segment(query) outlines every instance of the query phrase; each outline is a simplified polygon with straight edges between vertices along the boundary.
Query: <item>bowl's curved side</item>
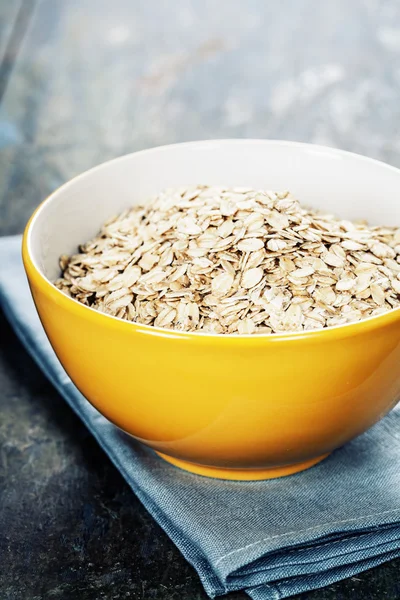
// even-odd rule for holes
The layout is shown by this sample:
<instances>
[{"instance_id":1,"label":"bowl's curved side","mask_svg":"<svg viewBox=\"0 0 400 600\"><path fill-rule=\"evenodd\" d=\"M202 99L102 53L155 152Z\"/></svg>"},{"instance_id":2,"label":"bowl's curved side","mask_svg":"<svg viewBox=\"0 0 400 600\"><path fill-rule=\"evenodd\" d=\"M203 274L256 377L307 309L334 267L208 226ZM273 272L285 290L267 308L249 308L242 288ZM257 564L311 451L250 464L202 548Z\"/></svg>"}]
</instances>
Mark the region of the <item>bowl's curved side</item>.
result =
<instances>
[{"instance_id":1,"label":"bowl's curved side","mask_svg":"<svg viewBox=\"0 0 400 600\"><path fill-rule=\"evenodd\" d=\"M400 320L394 321L380 328L360 329L359 333L345 339L325 337L292 338L276 344L252 338L226 338L222 344L212 337L188 337L148 335L147 331L124 327L115 319L109 319L76 303L59 304L59 294L47 294L37 283L37 274L27 262L26 268L36 306L50 342L68 374L87 399L113 423L156 450L176 458L200 464L229 468L265 468L308 461L331 451L364 431L386 413L395 403L400 391Z\"/></svg>"}]
</instances>

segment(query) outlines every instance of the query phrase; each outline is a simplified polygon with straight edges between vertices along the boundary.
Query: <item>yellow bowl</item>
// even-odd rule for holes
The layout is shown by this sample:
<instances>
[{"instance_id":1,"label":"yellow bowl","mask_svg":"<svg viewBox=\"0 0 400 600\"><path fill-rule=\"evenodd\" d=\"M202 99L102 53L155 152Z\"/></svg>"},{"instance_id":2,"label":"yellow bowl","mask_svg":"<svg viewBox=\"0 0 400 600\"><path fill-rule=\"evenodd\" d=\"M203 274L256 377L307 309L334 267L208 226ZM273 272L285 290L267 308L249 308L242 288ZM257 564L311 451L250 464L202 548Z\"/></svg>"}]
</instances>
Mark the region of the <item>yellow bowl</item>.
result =
<instances>
[{"instance_id":1,"label":"yellow bowl","mask_svg":"<svg viewBox=\"0 0 400 600\"><path fill-rule=\"evenodd\" d=\"M296 143L254 140L228 140L180 144L139 152L108 162L79 176L53 193L36 211L26 227L23 244L23 259L36 306L48 337L65 370L85 397L108 419L176 465L203 475L235 479L259 479L286 475L307 468L371 426L395 405L400 389L400 309L353 324L311 332L266 336L224 336L196 333L183 333L127 322L99 313L62 294L50 283L59 275L58 256L75 251L78 244L92 237L108 217L166 187L197 183L250 186L271 189L289 189L303 202L346 218L365 218L380 224L400 223L400 171L379 162L337 150Z\"/></svg>"}]
</instances>

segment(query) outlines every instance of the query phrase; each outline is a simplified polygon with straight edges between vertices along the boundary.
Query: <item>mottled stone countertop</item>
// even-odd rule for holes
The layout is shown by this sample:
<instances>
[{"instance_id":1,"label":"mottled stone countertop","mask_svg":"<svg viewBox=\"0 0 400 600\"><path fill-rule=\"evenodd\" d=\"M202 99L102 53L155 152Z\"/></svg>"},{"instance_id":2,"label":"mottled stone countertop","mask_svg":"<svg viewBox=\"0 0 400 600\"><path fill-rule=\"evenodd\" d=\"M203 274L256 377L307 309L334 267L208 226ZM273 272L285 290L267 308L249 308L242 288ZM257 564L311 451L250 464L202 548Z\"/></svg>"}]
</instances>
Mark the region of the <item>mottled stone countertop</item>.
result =
<instances>
[{"instance_id":1,"label":"mottled stone countertop","mask_svg":"<svg viewBox=\"0 0 400 600\"><path fill-rule=\"evenodd\" d=\"M95 164L130 151L176 141L228 137L282 138L325 144L359 152L400 166L400 3L396 0L336 0L332 3L309 0L117 0L1 0L0 9L0 236L20 232L34 207L59 184ZM142 506L86 430L31 361L2 316L0 372L0 600L67 599L91 600L110 599L198 600L206 598L196 574ZM400 564L397 560L327 588L300 596L302 600L333 600L353 598L398 600L400 596ZM229 597L238 600L246 595L238 594Z\"/></svg>"}]
</instances>

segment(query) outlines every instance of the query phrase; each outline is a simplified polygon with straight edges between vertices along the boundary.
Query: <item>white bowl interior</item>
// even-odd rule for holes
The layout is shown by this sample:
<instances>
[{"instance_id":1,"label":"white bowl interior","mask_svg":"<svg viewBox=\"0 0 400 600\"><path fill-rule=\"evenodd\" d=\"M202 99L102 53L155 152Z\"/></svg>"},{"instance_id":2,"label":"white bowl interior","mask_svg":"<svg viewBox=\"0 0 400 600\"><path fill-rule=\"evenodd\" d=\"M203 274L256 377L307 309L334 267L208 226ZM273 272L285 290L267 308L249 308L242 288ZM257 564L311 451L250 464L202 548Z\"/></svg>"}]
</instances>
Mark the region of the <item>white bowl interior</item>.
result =
<instances>
[{"instance_id":1,"label":"white bowl interior","mask_svg":"<svg viewBox=\"0 0 400 600\"><path fill-rule=\"evenodd\" d=\"M32 258L45 277L52 281L59 276L58 256L76 252L77 246L95 235L104 221L125 208L144 201L164 188L195 184L207 184L251 187L275 190L289 189L302 203L347 219L366 219L372 223L386 225L400 225L400 171L383 163L352 154L322 147L288 142L256 140L222 140L173 145L131 154L104 164L81 175L57 190L36 214L30 229L28 242Z\"/></svg>"}]
</instances>

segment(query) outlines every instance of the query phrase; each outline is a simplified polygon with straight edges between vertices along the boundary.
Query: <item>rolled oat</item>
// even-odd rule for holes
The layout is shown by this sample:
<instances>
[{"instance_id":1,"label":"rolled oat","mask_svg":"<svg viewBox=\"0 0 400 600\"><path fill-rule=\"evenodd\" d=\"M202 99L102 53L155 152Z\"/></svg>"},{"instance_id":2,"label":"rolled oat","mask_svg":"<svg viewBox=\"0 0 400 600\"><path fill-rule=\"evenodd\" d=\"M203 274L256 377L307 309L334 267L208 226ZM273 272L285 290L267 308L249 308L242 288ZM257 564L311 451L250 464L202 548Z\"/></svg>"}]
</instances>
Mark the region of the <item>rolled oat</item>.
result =
<instances>
[{"instance_id":1,"label":"rolled oat","mask_svg":"<svg viewBox=\"0 0 400 600\"><path fill-rule=\"evenodd\" d=\"M134 207L107 222L95 238L80 247L79 252L71 257L61 256L60 263L63 276L54 283L58 288L80 302L109 315L143 324L185 331L199 331L223 334L250 334L308 330L345 324L379 314L400 306L400 229L355 223L305 209L289 192L274 192L244 188L195 186L165 190L145 205Z\"/></svg>"}]
</instances>

